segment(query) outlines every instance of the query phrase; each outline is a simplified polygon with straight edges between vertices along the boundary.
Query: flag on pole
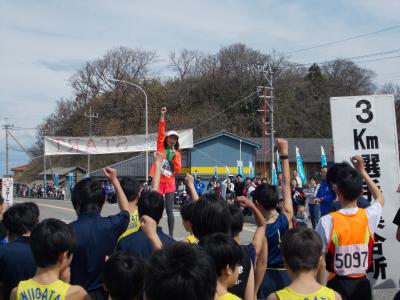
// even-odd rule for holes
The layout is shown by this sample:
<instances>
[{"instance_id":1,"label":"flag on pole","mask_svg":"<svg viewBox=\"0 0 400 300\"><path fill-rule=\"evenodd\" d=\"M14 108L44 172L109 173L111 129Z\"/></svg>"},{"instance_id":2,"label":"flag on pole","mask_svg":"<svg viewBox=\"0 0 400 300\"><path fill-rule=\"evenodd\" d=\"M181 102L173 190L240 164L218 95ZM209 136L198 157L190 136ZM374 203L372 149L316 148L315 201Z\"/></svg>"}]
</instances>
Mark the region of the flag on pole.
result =
<instances>
[{"instance_id":1,"label":"flag on pole","mask_svg":"<svg viewBox=\"0 0 400 300\"><path fill-rule=\"evenodd\" d=\"M282 172L281 163L279 153L277 149L276 153L277 161L277 169L278 173L281 172Z\"/></svg>"},{"instance_id":2,"label":"flag on pole","mask_svg":"<svg viewBox=\"0 0 400 300\"><path fill-rule=\"evenodd\" d=\"M219 178L218 173L218 166L215 166L214 171L214 175L217 179L218 181L218 176Z\"/></svg>"},{"instance_id":3,"label":"flag on pole","mask_svg":"<svg viewBox=\"0 0 400 300\"><path fill-rule=\"evenodd\" d=\"M299 151L298 147L296 145L296 164L298 176L299 176L302 182L302 186L303 185L307 183L306 175L305 174L305 170L303 165L302 158Z\"/></svg>"},{"instance_id":4,"label":"flag on pole","mask_svg":"<svg viewBox=\"0 0 400 300\"><path fill-rule=\"evenodd\" d=\"M254 168L252 162L253 161L249 161L249 177L252 179L254 176Z\"/></svg>"},{"instance_id":5,"label":"flag on pole","mask_svg":"<svg viewBox=\"0 0 400 300\"><path fill-rule=\"evenodd\" d=\"M324 149L322 145L321 146L321 167L327 167L327 161Z\"/></svg>"},{"instance_id":6,"label":"flag on pole","mask_svg":"<svg viewBox=\"0 0 400 300\"><path fill-rule=\"evenodd\" d=\"M272 181L272 185L277 185L278 181L276 167L275 168L275 163L273 163L273 172Z\"/></svg>"},{"instance_id":7,"label":"flag on pole","mask_svg":"<svg viewBox=\"0 0 400 300\"><path fill-rule=\"evenodd\" d=\"M229 177L230 174L228 166L224 167L226 168L226 178Z\"/></svg>"}]
</instances>

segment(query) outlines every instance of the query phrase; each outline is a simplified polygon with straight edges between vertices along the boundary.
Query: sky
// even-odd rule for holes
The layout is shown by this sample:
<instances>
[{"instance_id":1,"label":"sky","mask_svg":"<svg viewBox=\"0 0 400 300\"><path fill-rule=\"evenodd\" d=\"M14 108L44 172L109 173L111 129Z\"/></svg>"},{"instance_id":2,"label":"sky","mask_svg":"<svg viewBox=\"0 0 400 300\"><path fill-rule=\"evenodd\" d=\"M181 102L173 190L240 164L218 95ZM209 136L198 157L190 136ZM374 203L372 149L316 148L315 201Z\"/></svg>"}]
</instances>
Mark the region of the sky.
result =
<instances>
[{"instance_id":1,"label":"sky","mask_svg":"<svg viewBox=\"0 0 400 300\"><path fill-rule=\"evenodd\" d=\"M54 111L56 100L72 98L73 93L68 80L84 63L100 57L113 47L124 46L158 51L158 61L153 70L161 75L170 74L167 58L171 50L194 49L212 53L218 51L221 47L240 42L266 53L276 50L281 53L290 53L290 60L300 63L320 62L337 58L345 58L400 49L400 27L349 41L299 52L294 51L400 25L400 0L363 0L341 1L299 0L295 1L271 0L197 0L148 0L144 1L132 0L70 0L66 1L54 0L29 1L18 0L0 0L0 124L11 123L16 128L27 128L11 131L22 145L28 148L34 142L36 134L35 128ZM377 72L375 83L379 86L388 81L400 84L400 57L385 59L394 56L399 56L399 52L365 59L359 61L383 58L383 60L363 62L358 64ZM29 162L28 156L20 150L15 142L11 140L10 168ZM0 174L5 173L5 131L0 131Z\"/></svg>"}]
</instances>

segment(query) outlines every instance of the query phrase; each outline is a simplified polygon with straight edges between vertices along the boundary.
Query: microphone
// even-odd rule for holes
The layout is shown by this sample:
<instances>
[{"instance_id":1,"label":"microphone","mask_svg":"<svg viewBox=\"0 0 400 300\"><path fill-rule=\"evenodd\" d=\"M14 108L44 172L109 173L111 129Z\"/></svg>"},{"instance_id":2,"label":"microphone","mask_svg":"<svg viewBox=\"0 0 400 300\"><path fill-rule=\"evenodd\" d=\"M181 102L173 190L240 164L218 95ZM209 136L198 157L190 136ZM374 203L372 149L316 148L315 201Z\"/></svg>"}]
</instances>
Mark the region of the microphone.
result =
<instances>
[{"instance_id":1,"label":"microphone","mask_svg":"<svg viewBox=\"0 0 400 300\"><path fill-rule=\"evenodd\" d=\"M172 150L175 151L175 144L173 143L171 143Z\"/></svg>"}]
</instances>

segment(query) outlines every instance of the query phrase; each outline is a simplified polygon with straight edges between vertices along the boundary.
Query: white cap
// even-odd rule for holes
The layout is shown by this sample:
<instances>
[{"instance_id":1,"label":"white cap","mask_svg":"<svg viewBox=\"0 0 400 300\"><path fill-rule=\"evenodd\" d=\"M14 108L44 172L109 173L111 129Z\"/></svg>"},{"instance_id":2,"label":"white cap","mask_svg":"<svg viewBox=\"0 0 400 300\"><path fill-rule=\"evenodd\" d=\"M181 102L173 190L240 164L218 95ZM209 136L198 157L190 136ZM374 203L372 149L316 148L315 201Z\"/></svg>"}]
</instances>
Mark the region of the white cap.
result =
<instances>
[{"instance_id":1,"label":"white cap","mask_svg":"<svg viewBox=\"0 0 400 300\"><path fill-rule=\"evenodd\" d=\"M166 133L166 137L174 135L178 138L179 138L179 134L175 131L171 130L173 131L169 131Z\"/></svg>"}]
</instances>

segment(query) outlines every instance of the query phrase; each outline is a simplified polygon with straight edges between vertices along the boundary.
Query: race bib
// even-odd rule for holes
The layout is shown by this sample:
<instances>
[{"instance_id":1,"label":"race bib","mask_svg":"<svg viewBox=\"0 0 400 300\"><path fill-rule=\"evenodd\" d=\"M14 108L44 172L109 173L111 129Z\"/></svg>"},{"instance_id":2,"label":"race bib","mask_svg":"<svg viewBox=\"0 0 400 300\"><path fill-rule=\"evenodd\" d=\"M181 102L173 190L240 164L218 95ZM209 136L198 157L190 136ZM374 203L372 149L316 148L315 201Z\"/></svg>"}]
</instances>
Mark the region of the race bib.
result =
<instances>
[{"instance_id":1,"label":"race bib","mask_svg":"<svg viewBox=\"0 0 400 300\"><path fill-rule=\"evenodd\" d=\"M170 163L167 159L164 159L161 167L161 174L162 174L167 177L171 177L172 175L172 169Z\"/></svg>"},{"instance_id":2,"label":"race bib","mask_svg":"<svg viewBox=\"0 0 400 300\"><path fill-rule=\"evenodd\" d=\"M335 273L341 276L346 276L354 274L365 274L368 269L368 244L359 244L357 245L344 245L335 247L334 266Z\"/></svg>"}]
</instances>

